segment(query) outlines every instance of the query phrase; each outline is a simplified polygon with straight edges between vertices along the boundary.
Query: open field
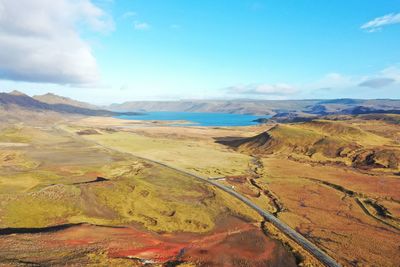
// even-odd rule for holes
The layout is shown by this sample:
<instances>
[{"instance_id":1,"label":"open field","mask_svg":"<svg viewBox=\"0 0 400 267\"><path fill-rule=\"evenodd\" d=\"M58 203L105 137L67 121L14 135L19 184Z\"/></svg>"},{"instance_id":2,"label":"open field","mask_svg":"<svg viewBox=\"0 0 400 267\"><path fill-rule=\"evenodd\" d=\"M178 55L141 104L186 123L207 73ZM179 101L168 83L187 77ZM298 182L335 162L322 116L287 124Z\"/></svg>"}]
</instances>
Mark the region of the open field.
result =
<instances>
[{"instance_id":1,"label":"open field","mask_svg":"<svg viewBox=\"0 0 400 267\"><path fill-rule=\"evenodd\" d=\"M146 262L221 265L242 262L243 266L274 262L273 266L289 266L301 261L306 265L318 264L310 255L268 223L261 225L262 218L242 203L221 191L185 175L141 158L158 161L192 173L207 177L230 187L292 227L345 266L395 266L398 261L400 198L399 167L392 162L399 148L396 124L376 120L368 122L360 118L343 121L319 121L310 123L223 128L191 127L171 127L166 124L130 122L109 118L83 118L78 120L61 122L52 127L33 127L25 124L3 127L0 136L1 148L0 189L0 228L8 229L0 239L0 247L6 248L14 244L15 248L0 255L6 263L18 263L17 254L24 250L23 261L56 263L67 262L80 262L103 265L128 266L141 265ZM50 227L62 225L60 229L46 231ZM53 244L48 244L47 239L58 240ZM28 249L33 242L41 245ZM42 253L51 247L52 254Z\"/></svg>"},{"instance_id":2,"label":"open field","mask_svg":"<svg viewBox=\"0 0 400 267\"><path fill-rule=\"evenodd\" d=\"M328 121L276 126L264 133L252 138L240 138L223 142L242 153L255 155L259 160L257 174L251 173L240 181L240 187L257 186L262 194L270 197L269 208L276 211L277 216L332 255L344 265L349 266L369 265L376 266L396 266L399 261L398 246L400 238L400 221L398 211L400 207L400 188L398 159L399 145L397 137L398 125L377 121L368 122L358 119L347 121ZM368 160L359 160L363 154L368 154ZM228 183L237 186L238 182L227 179ZM246 194L251 198L261 198L253 194ZM380 150L386 153L379 154Z\"/></svg>"},{"instance_id":3,"label":"open field","mask_svg":"<svg viewBox=\"0 0 400 267\"><path fill-rule=\"evenodd\" d=\"M236 191L248 197L256 204L273 213L345 265L363 265L394 266L398 258L385 255L396 255L400 232L398 214L400 185L397 174L399 166L390 162L399 149L397 125L379 121L366 121L362 119L352 119L344 121L316 121L310 123L227 128L175 127L122 127L118 133L107 133L98 129L100 134L86 135L84 137L106 146L164 162L205 176L224 178L221 183L234 187ZM214 142L224 140L248 139L266 130L273 137L265 142L261 139L242 145L237 149L230 149ZM365 152L372 155L373 163L366 160ZM236 151L248 157L237 160ZM161 146L165 149L161 154L157 148Z\"/></svg>"},{"instance_id":4,"label":"open field","mask_svg":"<svg viewBox=\"0 0 400 267\"><path fill-rule=\"evenodd\" d=\"M147 262L158 264L172 261L182 264L233 264L238 261L245 265L262 264L272 264L276 266L295 266L295 258L281 243L264 234L259 226L262 220L257 213L226 193L174 171L122 152L118 145L109 149L96 144L91 140L86 140L87 136L63 130L76 127L70 124L53 127L33 127L22 124L17 127L10 125L1 130L0 139L5 144L1 150L0 187L0 262L4 264L19 265L40 263L45 264L90 264L108 266L140 266ZM247 156L223 149L215 151L226 160L243 160L245 167ZM225 164L222 170L228 173L236 171ZM212 170L216 164L205 164L202 168ZM128 139L131 143L149 141L140 139ZM118 135L125 133L107 129L109 133ZM173 143L170 149L177 151L178 144ZM107 130L96 129L106 136ZM244 239L247 245L243 247Z\"/></svg>"},{"instance_id":5,"label":"open field","mask_svg":"<svg viewBox=\"0 0 400 267\"><path fill-rule=\"evenodd\" d=\"M240 135L245 136L251 134L246 128L234 128L230 129L218 128L213 129L202 127L196 127L192 128L186 127L148 127L145 125L136 125L136 127L122 127L117 131L108 131L103 127L99 128L96 121L84 121L78 122L78 126L64 128L72 133L87 129L94 122L95 127L98 134L84 135L81 137L94 141L103 146L118 150L119 151L132 153L139 156L171 164L178 167L206 176L215 177L230 175L238 175L244 173L251 160L251 157L234 152L221 145L214 143L216 137L224 137L228 135ZM86 126L81 125L86 122Z\"/></svg>"},{"instance_id":6,"label":"open field","mask_svg":"<svg viewBox=\"0 0 400 267\"><path fill-rule=\"evenodd\" d=\"M322 183L326 181L332 184L339 185L363 195L362 199L366 198L376 200L398 198L399 182L390 178L381 178L330 167L313 167L285 160L275 159L264 159L264 164L268 174L261 178L259 184L271 190L278 198L285 209L279 213L279 217L315 243L331 252L330 254L340 256L341 261L347 265L355 263L362 264L369 264L381 266L395 266L399 236L399 231L366 214L357 202L357 197L353 197L331 186ZM398 202L390 201L392 205L398 206ZM361 182L359 178L366 178ZM392 255L389 259L386 255ZM284 164L285 168L279 167ZM289 175L288 170L292 170Z\"/></svg>"}]
</instances>

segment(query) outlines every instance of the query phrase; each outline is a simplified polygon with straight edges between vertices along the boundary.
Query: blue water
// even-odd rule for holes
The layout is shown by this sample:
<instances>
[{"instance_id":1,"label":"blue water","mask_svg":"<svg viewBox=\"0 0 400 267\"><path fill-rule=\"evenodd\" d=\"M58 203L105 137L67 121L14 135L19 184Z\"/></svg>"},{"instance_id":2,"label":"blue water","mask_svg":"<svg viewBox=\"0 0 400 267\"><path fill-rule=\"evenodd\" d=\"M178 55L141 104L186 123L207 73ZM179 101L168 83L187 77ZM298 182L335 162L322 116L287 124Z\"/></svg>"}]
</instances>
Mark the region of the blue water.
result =
<instances>
[{"instance_id":1,"label":"blue water","mask_svg":"<svg viewBox=\"0 0 400 267\"><path fill-rule=\"evenodd\" d=\"M265 115L263 116L259 116L243 114L237 114L215 113L205 113L183 112L150 112L142 115L124 115L118 116L118 118L132 120L152 120L169 121L173 121L182 120L192 122L189 124L180 124L175 126L240 126L244 126L255 125L259 123L252 121L261 118L265 118L270 117Z\"/></svg>"}]
</instances>

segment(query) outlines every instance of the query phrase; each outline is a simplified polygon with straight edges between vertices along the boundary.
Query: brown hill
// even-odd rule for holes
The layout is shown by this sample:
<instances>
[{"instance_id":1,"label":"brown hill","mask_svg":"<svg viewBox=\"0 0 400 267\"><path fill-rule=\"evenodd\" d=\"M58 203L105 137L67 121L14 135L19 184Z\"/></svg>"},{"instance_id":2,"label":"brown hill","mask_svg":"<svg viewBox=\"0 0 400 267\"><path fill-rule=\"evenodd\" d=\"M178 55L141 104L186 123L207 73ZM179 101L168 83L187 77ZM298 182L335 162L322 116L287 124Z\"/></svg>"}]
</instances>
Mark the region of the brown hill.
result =
<instances>
[{"instance_id":1,"label":"brown hill","mask_svg":"<svg viewBox=\"0 0 400 267\"><path fill-rule=\"evenodd\" d=\"M97 106L87 103L79 101L66 97L65 97L50 93L45 94L32 96L34 97L33 98L41 102L49 104L63 104L82 108L93 109L99 109Z\"/></svg>"},{"instance_id":2,"label":"brown hill","mask_svg":"<svg viewBox=\"0 0 400 267\"><path fill-rule=\"evenodd\" d=\"M303 160L324 163L331 163L342 164L359 168L386 168L395 170L399 170L400 154L400 147L392 145L391 141L383 137L361 129L348 123L343 122L321 121L323 120L297 124L280 124L275 126L267 131L253 137L217 141L217 142L231 147L243 153L264 156L272 154L288 157L299 160Z\"/></svg>"},{"instance_id":3,"label":"brown hill","mask_svg":"<svg viewBox=\"0 0 400 267\"><path fill-rule=\"evenodd\" d=\"M0 93L0 109L6 112L15 112L20 110L29 111L40 112L44 112L48 111L67 114L75 114L91 116L111 116L119 114L117 113L105 110L99 110L84 108L66 104L50 104L42 102L18 91L14 91L10 93Z\"/></svg>"}]
</instances>

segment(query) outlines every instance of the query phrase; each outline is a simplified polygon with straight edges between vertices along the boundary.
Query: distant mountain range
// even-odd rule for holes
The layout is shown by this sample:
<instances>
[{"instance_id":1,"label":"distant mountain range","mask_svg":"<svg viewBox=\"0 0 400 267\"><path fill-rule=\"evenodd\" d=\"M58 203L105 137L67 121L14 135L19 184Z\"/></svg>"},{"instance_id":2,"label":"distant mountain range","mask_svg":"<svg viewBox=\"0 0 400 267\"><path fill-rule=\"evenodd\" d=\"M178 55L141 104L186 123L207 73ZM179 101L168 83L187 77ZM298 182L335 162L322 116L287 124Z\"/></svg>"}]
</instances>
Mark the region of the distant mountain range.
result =
<instances>
[{"instance_id":1,"label":"distant mountain range","mask_svg":"<svg viewBox=\"0 0 400 267\"><path fill-rule=\"evenodd\" d=\"M322 100L314 100L205 100L171 101L137 101L127 102L120 104L113 104L106 108L115 111L174 111L197 112L237 113L242 114L271 115L278 117L276 118L290 116L295 117L340 114L361 114L393 112L396 113L400 111L400 100L382 99L367 100L355 99L344 99Z\"/></svg>"},{"instance_id":2,"label":"distant mountain range","mask_svg":"<svg viewBox=\"0 0 400 267\"><path fill-rule=\"evenodd\" d=\"M81 102L51 94L40 96L31 97L18 91L14 91L10 93L0 93L0 110L6 112L10 112L14 113L30 111L31 112L52 112L66 114L72 114L90 116L114 116L124 113L120 113L102 109ZM132 115L137 113L128 113Z\"/></svg>"},{"instance_id":3,"label":"distant mountain range","mask_svg":"<svg viewBox=\"0 0 400 267\"><path fill-rule=\"evenodd\" d=\"M173 101L132 101L119 104L114 104L104 107L100 107L87 103L49 93L31 97L23 93L16 91L9 93L0 93L0 110L16 110L20 109L34 111L49 111L66 114L75 114L91 116L112 116L124 114L134 115L140 112L162 111L185 112L203 112L226 113L266 115L272 116L272 120L279 122L287 122L306 121L319 116L334 115L348 115L390 113L400 114L400 100L384 99L374 99L370 100L354 99L339 99L323 100L319 99L309 100L195 100Z\"/></svg>"},{"instance_id":4,"label":"distant mountain range","mask_svg":"<svg viewBox=\"0 0 400 267\"><path fill-rule=\"evenodd\" d=\"M276 110L300 110L308 106L313 105L319 101L317 100L289 100L283 101L265 100L261 101L253 100L186 100L182 101L133 101L120 104L112 104L106 108L115 111L161 111L204 112L227 113L247 114L268 115L266 114L272 115L277 113Z\"/></svg>"}]
</instances>

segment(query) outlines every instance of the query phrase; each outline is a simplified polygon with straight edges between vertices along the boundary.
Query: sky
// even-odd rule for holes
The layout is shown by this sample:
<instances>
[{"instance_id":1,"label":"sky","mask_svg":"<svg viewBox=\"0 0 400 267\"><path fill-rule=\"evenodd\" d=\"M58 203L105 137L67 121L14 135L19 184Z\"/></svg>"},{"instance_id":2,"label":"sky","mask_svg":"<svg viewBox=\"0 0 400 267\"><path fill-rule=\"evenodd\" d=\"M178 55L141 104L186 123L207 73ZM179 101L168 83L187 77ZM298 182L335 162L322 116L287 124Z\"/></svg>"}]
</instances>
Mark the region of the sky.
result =
<instances>
[{"instance_id":1,"label":"sky","mask_svg":"<svg viewBox=\"0 0 400 267\"><path fill-rule=\"evenodd\" d=\"M139 100L230 99L306 99L347 98L400 98L400 0L234 0L5 0L0 0L0 91L20 90L30 95L43 94L49 92L97 104L103 104Z\"/></svg>"}]
</instances>

